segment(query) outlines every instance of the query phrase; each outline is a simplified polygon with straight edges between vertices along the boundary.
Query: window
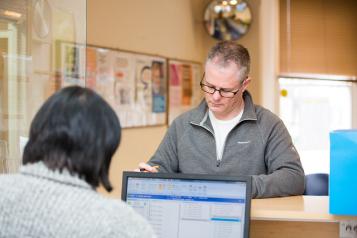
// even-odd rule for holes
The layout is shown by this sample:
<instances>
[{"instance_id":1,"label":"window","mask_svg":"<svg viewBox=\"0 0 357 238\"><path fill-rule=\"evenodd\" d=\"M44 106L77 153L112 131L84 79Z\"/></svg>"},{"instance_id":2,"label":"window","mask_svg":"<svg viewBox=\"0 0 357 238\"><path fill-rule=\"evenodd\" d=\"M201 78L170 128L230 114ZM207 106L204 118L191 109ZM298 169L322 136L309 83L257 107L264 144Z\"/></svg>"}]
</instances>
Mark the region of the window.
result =
<instances>
[{"instance_id":1,"label":"window","mask_svg":"<svg viewBox=\"0 0 357 238\"><path fill-rule=\"evenodd\" d=\"M306 174L321 172L324 173L329 173L329 132L338 129L348 129L352 128L352 82L310 79L304 78L279 78L280 92L280 116L289 130L295 145L300 155L303 166Z\"/></svg>"},{"instance_id":2,"label":"window","mask_svg":"<svg viewBox=\"0 0 357 238\"><path fill-rule=\"evenodd\" d=\"M357 13L357 1L349 1L317 0L313 1L299 0L279 0L279 35L280 39L279 50L279 87L280 91L279 102L280 115L287 127L300 154L304 169L306 174L320 172L329 173L329 132L336 129L349 129L356 126L357 118L356 112L357 92L357 33L356 29Z\"/></svg>"}]
</instances>

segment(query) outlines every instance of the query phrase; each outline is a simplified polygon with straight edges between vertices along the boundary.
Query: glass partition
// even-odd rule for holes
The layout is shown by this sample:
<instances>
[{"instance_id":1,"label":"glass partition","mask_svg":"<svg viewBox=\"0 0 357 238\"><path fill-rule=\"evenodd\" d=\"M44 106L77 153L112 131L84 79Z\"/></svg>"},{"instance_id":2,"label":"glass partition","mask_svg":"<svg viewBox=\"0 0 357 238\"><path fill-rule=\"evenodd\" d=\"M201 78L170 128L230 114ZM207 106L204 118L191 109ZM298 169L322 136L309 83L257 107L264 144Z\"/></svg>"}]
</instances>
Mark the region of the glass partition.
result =
<instances>
[{"instance_id":1,"label":"glass partition","mask_svg":"<svg viewBox=\"0 0 357 238\"><path fill-rule=\"evenodd\" d=\"M61 41L71 42L81 45L86 45L86 0L0 0L0 7L0 173L16 172L21 163L22 150L27 140L30 124L34 115L45 100L61 87L62 73L58 62L63 62L57 48ZM71 61L72 70L77 70L79 64L85 65L85 57L80 61Z\"/></svg>"}]
</instances>

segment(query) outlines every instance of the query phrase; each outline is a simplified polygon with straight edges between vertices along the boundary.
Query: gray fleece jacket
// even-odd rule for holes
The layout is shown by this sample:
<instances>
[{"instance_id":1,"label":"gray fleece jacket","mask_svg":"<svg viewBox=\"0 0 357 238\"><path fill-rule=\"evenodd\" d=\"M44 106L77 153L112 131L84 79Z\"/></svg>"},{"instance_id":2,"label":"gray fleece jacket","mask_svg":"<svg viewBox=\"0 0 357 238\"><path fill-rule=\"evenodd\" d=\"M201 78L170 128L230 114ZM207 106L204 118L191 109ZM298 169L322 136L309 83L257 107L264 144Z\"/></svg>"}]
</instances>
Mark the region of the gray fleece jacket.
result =
<instances>
[{"instance_id":1,"label":"gray fleece jacket","mask_svg":"<svg viewBox=\"0 0 357 238\"><path fill-rule=\"evenodd\" d=\"M42 162L21 166L20 173L0 175L0 237L22 238L26 237L47 238L67 238L71 237L82 238L100 237L111 238L152 238L156 237L147 221L126 204L118 199L112 199L106 198L93 190L89 184L76 176L71 175L65 170L61 173L49 170Z\"/></svg>"},{"instance_id":2,"label":"gray fleece jacket","mask_svg":"<svg viewBox=\"0 0 357 238\"><path fill-rule=\"evenodd\" d=\"M286 196L293 195L301 195L304 191L305 182L304 173L299 156L293 144L289 134L281 119L268 110L254 104L249 93L245 92L243 96L245 104L243 115L238 123L227 136L221 161L217 161L214 132L208 114L208 108L206 102L202 101L198 107L181 115L173 121L158 149L148 163L152 165L160 165L160 172L189 173L231 175L252 175L252 197L257 198Z\"/></svg>"}]
</instances>

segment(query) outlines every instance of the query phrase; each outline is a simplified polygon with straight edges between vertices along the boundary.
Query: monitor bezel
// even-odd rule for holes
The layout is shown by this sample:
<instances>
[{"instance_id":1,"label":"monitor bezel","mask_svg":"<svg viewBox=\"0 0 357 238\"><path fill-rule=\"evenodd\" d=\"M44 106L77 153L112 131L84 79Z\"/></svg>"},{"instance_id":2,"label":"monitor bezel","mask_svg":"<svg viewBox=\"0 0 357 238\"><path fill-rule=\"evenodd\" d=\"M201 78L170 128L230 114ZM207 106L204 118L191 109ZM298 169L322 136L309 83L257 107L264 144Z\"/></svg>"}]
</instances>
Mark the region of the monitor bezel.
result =
<instances>
[{"instance_id":1,"label":"monitor bezel","mask_svg":"<svg viewBox=\"0 0 357 238\"><path fill-rule=\"evenodd\" d=\"M121 199L126 203L127 194L127 190L128 178L132 177L137 178L145 178L168 179L179 179L196 180L215 181L242 182L246 183L246 198L245 196L246 205L244 223L244 231L243 238L249 238L250 220L250 216L252 193L251 195L252 185L252 181L251 176L231 176L219 175L197 174L170 173L150 173L140 172L124 171L122 179L122 186Z\"/></svg>"}]
</instances>

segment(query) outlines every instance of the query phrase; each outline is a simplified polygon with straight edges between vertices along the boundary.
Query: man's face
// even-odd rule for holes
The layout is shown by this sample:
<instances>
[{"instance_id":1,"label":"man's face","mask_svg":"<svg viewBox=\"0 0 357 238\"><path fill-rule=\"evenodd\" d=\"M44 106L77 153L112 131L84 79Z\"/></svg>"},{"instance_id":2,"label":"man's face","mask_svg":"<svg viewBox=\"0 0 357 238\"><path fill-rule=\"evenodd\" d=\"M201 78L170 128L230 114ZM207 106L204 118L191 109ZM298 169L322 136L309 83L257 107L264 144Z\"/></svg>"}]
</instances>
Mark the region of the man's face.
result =
<instances>
[{"instance_id":1,"label":"man's face","mask_svg":"<svg viewBox=\"0 0 357 238\"><path fill-rule=\"evenodd\" d=\"M231 119L239 114L242 109L243 103L242 93L246 88L249 82L249 78L245 80L243 84L240 83L239 76L239 69L237 65L233 63L228 64L225 68L218 64L213 61L207 61L205 68L205 76L202 82L207 85L213 87L217 89L223 89L227 91L234 91L240 90L231 98L222 97L218 91L215 91L213 94L205 93L205 99L207 103L209 108L213 113L215 117L221 120L227 120Z\"/></svg>"}]
</instances>

